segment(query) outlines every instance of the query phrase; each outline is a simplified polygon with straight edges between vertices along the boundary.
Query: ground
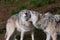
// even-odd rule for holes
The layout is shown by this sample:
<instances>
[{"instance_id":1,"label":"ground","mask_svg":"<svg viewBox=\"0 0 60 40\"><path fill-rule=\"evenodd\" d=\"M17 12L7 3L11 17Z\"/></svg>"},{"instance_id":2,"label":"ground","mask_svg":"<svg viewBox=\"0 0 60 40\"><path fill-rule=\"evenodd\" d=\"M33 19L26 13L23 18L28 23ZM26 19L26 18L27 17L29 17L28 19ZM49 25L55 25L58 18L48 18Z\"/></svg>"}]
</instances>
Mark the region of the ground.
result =
<instances>
[{"instance_id":1,"label":"ground","mask_svg":"<svg viewBox=\"0 0 60 40\"><path fill-rule=\"evenodd\" d=\"M5 3L5 2L0 0L0 40L5 40L4 37L5 35L6 22L8 18L10 17L12 14L11 14L11 10L16 10L16 9L19 10L19 7L22 5L22 6L25 5L24 7L27 6L29 9L34 10L43 13L49 10L51 11L52 10L52 11L56 11L54 9L60 10L60 0L55 0L55 2L49 4L46 4L41 6L40 5L37 5L37 6L33 6L28 3L28 0L17 3L14 4L12 3L12 4L10 2ZM43 32L41 36L41 33L37 32L35 33L35 40L44 40L45 39L45 34ZM28 35L29 38L27 39L27 36L25 40L28 40L29 39L30 40L31 37L29 37L30 35ZM17 0L15 0L16 2ZM40 31L40 30L37 30ZM11 39L12 40L12 39Z\"/></svg>"}]
</instances>

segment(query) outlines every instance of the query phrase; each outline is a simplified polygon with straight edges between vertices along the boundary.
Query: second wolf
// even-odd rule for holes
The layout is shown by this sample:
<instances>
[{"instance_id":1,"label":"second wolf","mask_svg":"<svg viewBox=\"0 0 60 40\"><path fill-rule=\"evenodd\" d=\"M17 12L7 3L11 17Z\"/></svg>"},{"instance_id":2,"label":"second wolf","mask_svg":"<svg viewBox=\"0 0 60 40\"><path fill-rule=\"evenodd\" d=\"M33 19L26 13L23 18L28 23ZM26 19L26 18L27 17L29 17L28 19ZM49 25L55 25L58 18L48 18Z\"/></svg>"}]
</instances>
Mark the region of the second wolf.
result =
<instances>
[{"instance_id":1,"label":"second wolf","mask_svg":"<svg viewBox=\"0 0 60 40\"><path fill-rule=\"evenodd\" d=\"M48 12L44 14L38 14L37 12L38 15L31 13L31 17L29 21L31 21L33 24L37 29L41 29L45 32L47 37L46 36L46 40L50 40L50 37L52 37L52 40L57 40L57 34L60 34L60 15L56 15L58 14L54 15Z\"/></svg>"}]
</instances>

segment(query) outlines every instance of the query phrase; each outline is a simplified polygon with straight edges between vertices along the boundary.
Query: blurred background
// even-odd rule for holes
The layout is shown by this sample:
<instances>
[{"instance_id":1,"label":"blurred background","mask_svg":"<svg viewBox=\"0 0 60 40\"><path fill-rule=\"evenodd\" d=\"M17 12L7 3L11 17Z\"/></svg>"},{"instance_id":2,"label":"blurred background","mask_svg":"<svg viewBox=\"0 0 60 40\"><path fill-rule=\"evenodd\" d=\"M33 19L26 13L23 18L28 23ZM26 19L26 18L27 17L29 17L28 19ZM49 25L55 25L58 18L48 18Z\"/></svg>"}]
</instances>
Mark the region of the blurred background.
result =
<instances>
[{"instance_id":1,"label":"blurred background","mask_svg":"<svg viewBox=\"0 0 60 40\"><path fill-rule=\"evenodd\" d=\"M0 40L5 40L4 36L5 36L6 29L4 28L6 28L6 24L7 20L10 16L15 14L19 12L21 10L25 9L29 9L43 13L48 12L48 11L53 13L54 14L60 14L60 0L0 0ZM41 30L35 29L35 40L45 40L46 38L46 34ZM30 34L26 35L25 34L24 40L31 40L31 38ZM20 36L18 34L17 39L19 40ZM60 37L58 35L58 40L60 40ZM9 39L12 40L13 40L13 38Z\"/></svg>"}]
</instances>

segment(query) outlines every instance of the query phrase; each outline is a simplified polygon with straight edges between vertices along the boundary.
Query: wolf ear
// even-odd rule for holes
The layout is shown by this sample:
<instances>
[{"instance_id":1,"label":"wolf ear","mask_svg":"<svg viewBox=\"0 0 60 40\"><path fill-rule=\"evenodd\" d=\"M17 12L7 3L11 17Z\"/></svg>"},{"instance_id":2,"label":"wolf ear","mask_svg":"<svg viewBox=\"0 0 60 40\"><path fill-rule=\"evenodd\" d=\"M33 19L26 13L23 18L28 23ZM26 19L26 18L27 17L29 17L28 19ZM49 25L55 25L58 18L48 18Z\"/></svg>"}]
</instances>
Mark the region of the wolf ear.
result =
<instances>
[{"instance_id":1,"label":"wolf ear","mask_svg":"<svg viewBox=\"0 0 60 40\"><path fill-rule=\"evenodd\" d=\"M42 16L42 14L39 15Z\"/></svg>"},{"instance_id":2,"label":"wolf ear","mask_svg":"<svg viewBox=\"0 0 60 40\"><path fill-rule=\"evenodd\" d=\"M40 14L40 18L44 18L46 16L44 14Z\"/></svg>"}]
</instances>

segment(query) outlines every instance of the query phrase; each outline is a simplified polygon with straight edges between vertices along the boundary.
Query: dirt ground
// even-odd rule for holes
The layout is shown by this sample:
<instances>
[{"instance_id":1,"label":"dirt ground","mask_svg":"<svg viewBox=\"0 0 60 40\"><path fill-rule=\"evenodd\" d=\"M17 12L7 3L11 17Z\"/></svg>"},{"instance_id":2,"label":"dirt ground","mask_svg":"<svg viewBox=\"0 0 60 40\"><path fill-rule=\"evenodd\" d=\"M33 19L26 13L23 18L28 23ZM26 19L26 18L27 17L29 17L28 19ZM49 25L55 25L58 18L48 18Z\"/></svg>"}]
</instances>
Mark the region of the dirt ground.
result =
<instances>
[{"instance_id":1,"label":"dirt ground","mask_svg":"<svg viewBox=\"0 0 60 40\"><path fill-rule=\"evenodd\" d=\"M16 9L16 5L10 6L12 5L8 4L0 3L0 30L4 29L6 27L6 23L7 19L11 16L10 12L12 9ZM55 8L56 7L60 7L60 0L56 0L55 3L47 4L40 7L41 6L34 7L30 7L32 6L27 5L27 1L25 1L25 5L26 5L33 10L35 10L39 12L44 12L49 9ZM4 36L6 36L4 34L0 33L0 40L5 40ZM34 40L40 40L41 39L42 40L41 38L39 39L38 39L39 37L39 35L35 35L35 37L36 39ZM43 33L42 35L45 37ZM27 37L26 36L26 38L27 38ZM11 40L12 40L12 39L11 38ZM38 37L37 37L37 36L38 36Z\"/></svg>"}]
</instances>

